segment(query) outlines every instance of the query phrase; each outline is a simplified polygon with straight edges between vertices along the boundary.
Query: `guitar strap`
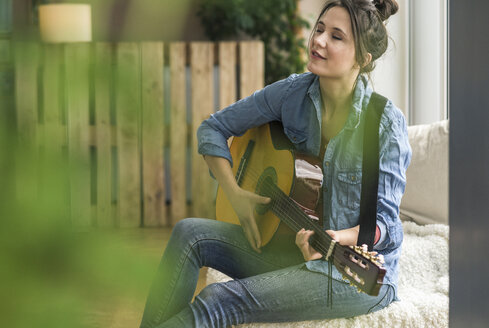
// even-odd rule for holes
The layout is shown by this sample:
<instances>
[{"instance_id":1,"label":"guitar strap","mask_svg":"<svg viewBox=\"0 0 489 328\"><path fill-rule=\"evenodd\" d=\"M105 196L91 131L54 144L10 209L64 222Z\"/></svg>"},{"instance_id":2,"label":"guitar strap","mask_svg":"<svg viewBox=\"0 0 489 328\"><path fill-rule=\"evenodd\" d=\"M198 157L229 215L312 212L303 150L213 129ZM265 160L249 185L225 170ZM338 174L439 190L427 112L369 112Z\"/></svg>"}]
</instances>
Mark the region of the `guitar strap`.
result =
<instances>
[{"instance_id":1,"label":"guitar strap","mask_svg":"<svg viewBox=\"0 0 489 328\"><path fill-rule=\"evenodd\" d=\"M363 142L363 153L362 174L361 189L360 212L360 229L358 237L357 245L367 244L369 252L373 249L373 244L375 236L377 212L378 183L379 179L379 135L380 119L388 99L376 93L372 93L366 112L366 118Z\"/></svg>"}]
</instances>

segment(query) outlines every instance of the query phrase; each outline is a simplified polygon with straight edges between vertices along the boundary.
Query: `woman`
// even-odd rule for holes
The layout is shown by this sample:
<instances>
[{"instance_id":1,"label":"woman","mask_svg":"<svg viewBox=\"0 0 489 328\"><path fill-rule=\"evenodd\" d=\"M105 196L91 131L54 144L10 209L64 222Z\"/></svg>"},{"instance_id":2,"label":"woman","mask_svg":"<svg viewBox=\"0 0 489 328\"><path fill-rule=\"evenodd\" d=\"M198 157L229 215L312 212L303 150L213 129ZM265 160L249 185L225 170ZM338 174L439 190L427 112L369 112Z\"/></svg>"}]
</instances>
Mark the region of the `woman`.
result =
<instances>
[{"instance_id":1,"label":"woman","mask_svg":"<svg viewBox=\"0 0 489 328\"><path fill-rule=\"evenodd\" d=\"M328 262L307 243L313 232L302 229L294 236L274 238L263 248L253 213L256 204L267 204L271 199L243 190L237 185L231 169L232 161L226 141L232 135L240 135L250 128L277 120L282 122L285 133L298 149L319 156L323 162L324 229L341 245L356 245L358 235L360 184L345 180L341 177L361 174L363 133L365 122L364 114L371 94L365 75L373 70L375 62L387 49L387 34L383 21L398 10L395 0L328 0L321 12L309 43L309 72L278 81L213 115L202 123L198 132L199 149L242 222L240 226L204 219L185 219L176 225L164 254L147 302L141 327L222 327L251 322L282 322L356 316L381 309L397 299L396 292L398 264L403 234L398 214L405 183L405 173L411 157L406 124L402 114L389 100L380 121L380 164L376 238L374 249L384 256L387 273L377 297L360 293L343 280L337 270L328 271ZM199 269L203 266L212 267L232 277L233 281L209 285L191 302L197 281ZM327 302L330 292L334 302Z\"/></svg>"}]
</instances>

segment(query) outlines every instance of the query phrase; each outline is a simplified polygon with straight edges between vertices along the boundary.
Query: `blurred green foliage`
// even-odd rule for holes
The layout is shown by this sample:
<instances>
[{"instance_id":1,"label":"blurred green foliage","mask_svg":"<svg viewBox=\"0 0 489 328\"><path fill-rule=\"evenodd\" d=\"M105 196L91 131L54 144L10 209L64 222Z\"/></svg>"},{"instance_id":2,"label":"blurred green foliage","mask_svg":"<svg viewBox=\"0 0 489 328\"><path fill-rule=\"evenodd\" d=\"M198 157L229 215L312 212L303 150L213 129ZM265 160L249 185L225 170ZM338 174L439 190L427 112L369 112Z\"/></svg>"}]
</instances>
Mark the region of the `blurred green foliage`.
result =
<instances>
[{"instance_id":1,"label":"blurred green foliage","mask_svg":"<svg viewBox=\"0 0 489 328\"><path fill-rule=\"evenodd\" d=\"M135 232L143 229L123 230L107 230L87 228L83 231L75 230L70 219L70 182L80 171L80 164L68 160L68 155L59 147L53 147L38 140L20 138L15 121L1 119L0 124L0 279L0 327L53 327L109 327L120 300L128 300L137 306L132 309L135 320L142 314L145 299L164 245L158 245L159 254L149 254L134 237Z\"/></svg>"},{"instance_id":2,"label":"blurred green foliage","mask_svg":"<svg viewBox=\"0 0 489 328\"><path fill-rule=\"evenodd\" d=\"M207 36L212 40L236 39L243 34L263 41L265 45L265 79L268 84L284 78L293 73L304 71L305 62L301 53L306 47L304 38L301 37L301 29L309 26L308 22L299 16L297 5L298 0L199 0L197 15L200 17Z\"/></svg>"},{"instance_id":3,"label":"blurred green foliage","mask_svg":"<svg viewBox=\"0 0 489 328\"><path fill-rule=\"evenodd\" d=\"M1 283L0 320L2 327L96 327L117 310L115 304L123 298L137 300L138 305L142 305L155 269L156 261L143 254L123 237L128 234L114 231L93 231L77 232L72 229L68 213L68 202L65 177L76 172L68 172L64 159L52 154L44 154L44 161L33 161L33 155L4 142L2 146L1 200L0 256L1 260L0 279ZM44 181L38 187L40 192L32 193L32 186L23 186L20 182L37 175ZM136 314L142 313L142 307L133 309Z\"/></svg>"}]
</instances>

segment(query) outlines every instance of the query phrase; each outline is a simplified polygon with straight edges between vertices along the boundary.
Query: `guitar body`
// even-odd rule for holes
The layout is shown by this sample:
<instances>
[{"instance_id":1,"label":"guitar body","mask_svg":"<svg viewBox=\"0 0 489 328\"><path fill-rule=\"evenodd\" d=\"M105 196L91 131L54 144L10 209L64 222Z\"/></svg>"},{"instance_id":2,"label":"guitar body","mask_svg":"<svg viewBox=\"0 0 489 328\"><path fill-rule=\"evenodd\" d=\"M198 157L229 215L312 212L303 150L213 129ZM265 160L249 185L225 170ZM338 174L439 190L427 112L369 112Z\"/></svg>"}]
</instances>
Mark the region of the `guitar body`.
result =
<instances>
[{"instance_id":1,"label":"guitar body","mask_svg":"<svg viewBox=\"0 0 489 328\"><path fill-rule=\"evenodd\" d=\"M320 203L323 178L320 161L314 157L295 152L293 145L285 135L281 123L273 122L248 130L242 137L234 137L229 150L234 161L233 172L241 188L259 194L266 195L260 190L261 186L266 179L270 179L287 195L314 221L318 221L321 216L321 208ZM262 240L262 245L266 245L272 238L277 231L295 233L285 225L280 225L281 221L273 211L267 210L266 206L255 209L255 216ZM239 225L239 219L222 189L218 187L216 203L216 216L217 220L223 221Z\"/></svg>"}]
</instances>

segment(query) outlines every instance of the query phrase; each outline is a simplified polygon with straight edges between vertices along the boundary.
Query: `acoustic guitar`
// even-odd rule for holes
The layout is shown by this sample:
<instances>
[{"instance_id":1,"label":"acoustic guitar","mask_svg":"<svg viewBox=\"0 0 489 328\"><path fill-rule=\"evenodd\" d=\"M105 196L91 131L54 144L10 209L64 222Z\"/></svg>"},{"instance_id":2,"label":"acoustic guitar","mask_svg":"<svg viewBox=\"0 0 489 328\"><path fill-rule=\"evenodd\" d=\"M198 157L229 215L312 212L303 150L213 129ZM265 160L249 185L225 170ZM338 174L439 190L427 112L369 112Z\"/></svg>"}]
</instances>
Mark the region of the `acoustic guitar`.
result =
<instances>
[{"instance_id":1,"label":"acoustic guitar","mask_svg":"<svg viewBox=\"0 0 489 328\"><path fill-rule=\"evenodd\" d=\"M325 259L331 261L346 280L360 291L377 297L386 271L382 266L383 259L368 251L364 246L342 246L332 239L318 224L322 209L321 199L323 176L320 159L299 153L284 133L280 122L272 122L249 130L242 136L233 138L230 149L234 164L233 169L237 183L243 189L271 198L270 204L255 206L255 217L261 235L262 245L267 244L278 230L288 229L293 234L304 228L315 232L309 241L312 247L323 255ZM216 219L239 225L239 219L222 189L218 187L216 203ZM283 222L287 228L283 228Z\"/></svg>"}]
</instances>

